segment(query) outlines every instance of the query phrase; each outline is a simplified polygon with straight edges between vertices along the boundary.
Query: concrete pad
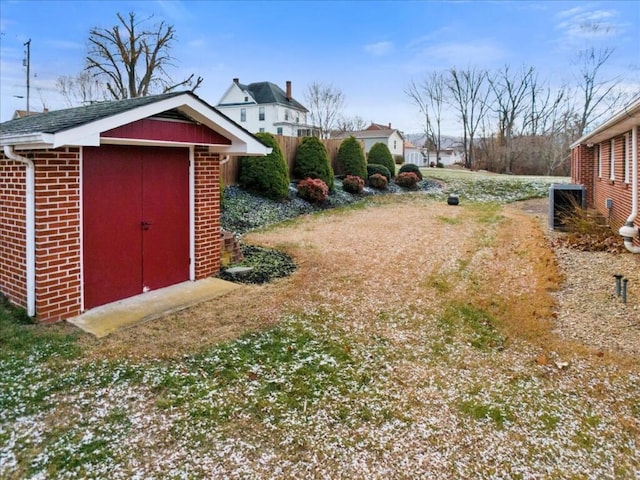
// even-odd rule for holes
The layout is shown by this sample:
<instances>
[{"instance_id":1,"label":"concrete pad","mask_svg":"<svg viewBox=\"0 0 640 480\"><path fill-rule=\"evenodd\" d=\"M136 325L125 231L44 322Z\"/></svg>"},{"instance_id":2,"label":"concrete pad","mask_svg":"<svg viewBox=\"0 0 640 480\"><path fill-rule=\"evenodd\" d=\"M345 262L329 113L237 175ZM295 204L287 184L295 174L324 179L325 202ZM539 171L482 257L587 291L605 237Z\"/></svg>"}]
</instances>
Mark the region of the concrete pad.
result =
<instances>
[{"instance_id":1,"label":"concrete pad","mask_svg":"<svg viewBox=\"0 0 640 480\"><path fill-rule=\"evenodd\" d=\"M119 330L164 316L225 294L241 286L231 282L215 278L207 278L194 282L189 281L156 290L151 291L89 310L79 316L67 320L68 322L93 335L100 338Z\"/></svg>"}]
</instances>

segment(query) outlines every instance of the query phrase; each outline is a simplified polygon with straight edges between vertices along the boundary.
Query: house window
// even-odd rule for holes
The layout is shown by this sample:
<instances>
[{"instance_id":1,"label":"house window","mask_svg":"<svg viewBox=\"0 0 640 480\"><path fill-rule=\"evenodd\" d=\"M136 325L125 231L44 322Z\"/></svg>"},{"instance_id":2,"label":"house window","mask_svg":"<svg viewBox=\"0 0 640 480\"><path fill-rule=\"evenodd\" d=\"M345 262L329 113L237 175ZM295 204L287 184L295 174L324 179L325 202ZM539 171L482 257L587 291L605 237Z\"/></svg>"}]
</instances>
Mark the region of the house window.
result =
<instances>
[{"instance_id":1,"label":"house window","mask_svg":"<svg viewBox=\"0 0 640 480\"><path fill-rule=\"evenodd\" d=\"M283 135L283 128L281 127L277 127L277 135Z\"/></svg>"},{"instance_id":2,"label":"house window","mask_svg":"<svg viewBox=\"0 0 640 480\"><path fill-rule=\"evenodd\" d=\"M244 99L245 102L248 102L248 96L245 96Z\"/></svg>"},{"instance_id":3,"label":"house window","mask_svg":"<svg viewBox=\"0 0 640 480\"><path fill-rule=\"evenodd\" d=\"M289 112L287 109L285 112L285 121L288 121L289 119Z\"/></svg>"},{"instance_id":4,"label":"house window","mask_svg":"<svg viewBox=\"0 0 640 480\"><path fill-rule=\"evenodd\" d=\"M395 151L397 147L396 144L397 146L397 141L395 140L394 140L393 144L393 148Z\"/></svg>"},{"instance_id":5,"label":"house window","mask_svg":"<svg viewBox=\"0 0 640 480\"><path fill-rule=\"evenodd\" d=\"M265 131L265 130L262 126L260 129L259 127L259 132L262 133L266 132Z\"/></svg>"},{"instance_id":6,"label":"house window","mask_svg":"<svg viewBox=\"0 0 640 480\"><path fill-rule=\"evenodd\" d=\"M242 122L246 122L246 108L241 108L240 113L240 121Z\"/></svg>"},{"instance_id":7,"label":"house window","mask_svg":"<svg viewBox=\"0 0 640 480\"><path fill-rule=\"evenodd\" d=\"M615 180L615 139L611 139L610 146L610 180Z\"/></svg>"},{"instance_id":8,"label":"house window","mask_svg":"<svg viewBox=\"0 0 640 480\"><path fill-rule=\"evenodd\" d=\"M296 117L296 123L299 123L299 117Z\"/></svg>"},{"instance_id":9,"label":"house window","mask_svg":"<svg viewBox=\"0 0 640 480\"><path fill-rule=\"evenodd\" d=\"M259 121L264 121L265 119L265 108L263 107L259 107Z\"/></svg>"},{"instance_id":10,"label":"house window","mask_svg":"<svg viewBox=\"0 0 640 480\"><path fill-rule=\"evenodd\" d=\"M626 133L624 136L623 151L623 160L624 183L630 183L630 167L631 151L631 147L630 134Z\"/></svg>"},{"instance_id":11,"label":"house window","mask_svg":"<svg viewBox=\"0 0 640 480\"><path fill-rule=\"evenodd\" d=\"M598 144L598 161L597 165L598 171L598 177L601 178L602 176L602 171L603 149L602 144Z\"/></svg>"}]
</instances>

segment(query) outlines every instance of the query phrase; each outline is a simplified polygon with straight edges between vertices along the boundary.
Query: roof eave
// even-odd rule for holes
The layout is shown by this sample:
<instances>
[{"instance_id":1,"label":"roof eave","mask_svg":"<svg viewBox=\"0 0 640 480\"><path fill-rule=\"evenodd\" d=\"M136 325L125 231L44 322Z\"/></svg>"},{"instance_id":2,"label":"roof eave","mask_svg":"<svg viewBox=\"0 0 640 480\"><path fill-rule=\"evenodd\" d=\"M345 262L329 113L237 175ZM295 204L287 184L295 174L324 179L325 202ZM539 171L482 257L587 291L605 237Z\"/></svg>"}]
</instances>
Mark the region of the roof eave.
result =
<instances>
[{"instance_id":1,"label":"roof eave","mask_svg":"<svg viewBox=\"0 0 640 480\"><path fill-rule=\"evenodd\" d=\"M0 135L0 146L10 145L14 146L18 149L24 148L26 147L30 149L35 148L54 148L54 135L40 132L35 132L37 133Z\"/></svg>"}]
</instances>

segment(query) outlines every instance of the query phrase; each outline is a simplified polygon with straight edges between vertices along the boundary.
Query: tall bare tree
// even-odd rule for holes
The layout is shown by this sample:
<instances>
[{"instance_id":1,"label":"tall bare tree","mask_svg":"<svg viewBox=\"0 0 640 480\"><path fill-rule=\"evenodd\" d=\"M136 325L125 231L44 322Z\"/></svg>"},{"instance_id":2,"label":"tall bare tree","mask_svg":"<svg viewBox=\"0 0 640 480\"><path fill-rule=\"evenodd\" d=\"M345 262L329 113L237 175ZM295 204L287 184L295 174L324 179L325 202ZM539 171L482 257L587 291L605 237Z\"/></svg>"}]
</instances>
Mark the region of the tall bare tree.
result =
<instances>
[{"instance_id":1,"label":"tall bare tree","mask_svg":"<svg viewBox=\"0 0 640 480\"><path fill-rule=\"evenodd\" d=\"M133 12L126 18L117 13L119 24L109 28L91 28L90 33L86 69L95 77L103 81L109 94L115 99L131 98L145 96L152 93L166 92L181 87L190 87L192 91L199 87L203 80L200 76L194 80L194 74L175 84L167 71L174 59L170 56L169 51L175 39L175 29L163 21L153 26L146 26L152 16L138 22Z\"/></svg>"},{"instance_id":2,"label":"tall bare tree","mask_svg":"<svg viewBox=\"0 0 640 480\"><path fill-rule=\"evenodd\" d=\"M330 84L325 84L314 82L308 88L305 97L310 113L311 119L314 125L318 127L321 138L329 138L336 125L344 105L345 99L343 92L337 88Z\"/></svg>"},{"instance_id":3,"label":"tall bare tree","mask_svg":"<svg viewBox=\"0 0 640 480\"><path fill-rule=\"evenodd\" d=\"M435 150L436 158L436 162L439 161L441 148L441 136L442 112L445 101L445 78L441 72L432 72L428 77L418 84L412 81L410 85L405 89L405 93L413 102L417 106L424 117L424 129L427 139L426 146ZM427 155L427 161L429 161L428 154Z\"/></svg>"},{"instance_id":4,"label":"tall bare tree","mask_svg":"<svg viewBox=\"0 0 640 480\"><path fill-rule=\"evenodd\" d=\"M462 123L465 163L466 168L473 168L474 162L474 147L475 135L490 107L489 91L487 79L487 71L469 67L465 70L459 70L451 68L445 84L448 91L450 104L457 112Z\"/></svg>"},{"instance_id":5,"label":"tall bare tree","mask_svg":"<svg viewBox=\"0 0 640 480\"><path fill-rule=\"evenodd\" d=\"M532 85L534 67L524 68L518 72L513 73L507 65L493 75L489 76L488 80L495 100L493 109L497 115L498 123L498 147L505 173L510 174L514 157L513 141L515 133L516 121L521 120L525 111L529 90Z\"/></svg>"},{"instance_id":6,"label":"tall bare tree","mask_svg":"<svg viewBox=\"0 0 640 480\"><path fill-rule=\"evenodd\" d=\"M584 134L589 126L610 113L611 109L616 107L624 94L618 88L622 80L621 77L603 78L603 68L616 49L608 47L600 48L591 47L578 52L578 88L582 97L577 107L580 111L579 128L580 136Z\"/></svg>"}]
</instances>

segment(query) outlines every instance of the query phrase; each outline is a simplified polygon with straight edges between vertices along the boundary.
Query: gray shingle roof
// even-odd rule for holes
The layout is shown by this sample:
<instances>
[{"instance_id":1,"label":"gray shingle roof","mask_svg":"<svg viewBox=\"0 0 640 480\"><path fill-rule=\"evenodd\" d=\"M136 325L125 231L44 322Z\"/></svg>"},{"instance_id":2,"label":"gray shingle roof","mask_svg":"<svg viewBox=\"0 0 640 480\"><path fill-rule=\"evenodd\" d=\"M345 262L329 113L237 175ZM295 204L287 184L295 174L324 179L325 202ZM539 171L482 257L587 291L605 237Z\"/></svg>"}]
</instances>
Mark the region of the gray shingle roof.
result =
<instances>
[{"instance_id":1,"label":"gray shingle roof","mask_svg":"<svg viewBox=\"0 0 640 480\"><path fill-rule=\"evenodd\" d=\"M169 98L187 93L196 96L191 92L182 91L115 101L106 101L85 106L47 112L15 119L0 123L0 135L11 135L30 134L35 132L53 134L70 129L143 106Z\"/></svg>"},{"instance_id":2,"label":"gray shingle roof","mask_svg":"<svg viewBox=\"0 0 640 480\"><path fill-rule=\"evenodd\" d=\"M238 84L239 87L249 92L257 104L276 104L293 107L306 112L308 111L304 106L293 98L287 100L285 92L277 85L271 82L257 82L246 85L244 84Z\"/></svg>"}]
</instances>

